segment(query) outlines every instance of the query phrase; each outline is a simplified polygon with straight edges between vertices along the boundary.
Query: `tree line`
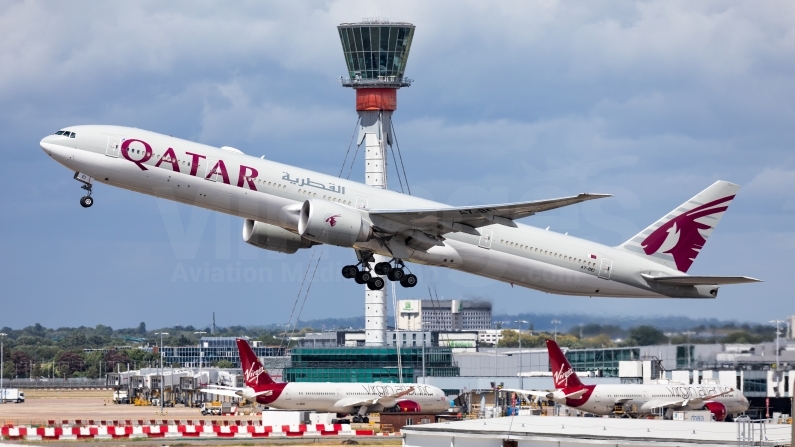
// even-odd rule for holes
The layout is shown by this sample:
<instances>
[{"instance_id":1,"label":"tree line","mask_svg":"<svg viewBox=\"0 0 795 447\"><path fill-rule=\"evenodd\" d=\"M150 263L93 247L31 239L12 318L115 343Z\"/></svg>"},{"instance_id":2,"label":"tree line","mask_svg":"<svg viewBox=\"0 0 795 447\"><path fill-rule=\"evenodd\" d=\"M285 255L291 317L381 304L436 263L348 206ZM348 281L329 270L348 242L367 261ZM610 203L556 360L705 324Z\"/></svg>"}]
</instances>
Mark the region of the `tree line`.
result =
<instances>
[{"instance_id":1,"label":"tree line","mask_svg":"<svg viewBox=\"0 0 795 447\"><path fill-rule=\"evenodd\" d=\"M670 344L753 344L772 341L776 339L775 328L768 325L758 325L730 323L719 325L699 325L687 331L667 332L652 325L639 325L625 330L617 325L603 325L591 323L573 327L568 332L558 332L556 338L559 345L571 348L598 348L644 346ZM507 329L502 331L503 336L497 347L518 347L520 342L523 347L545 347L545 340L556 336L548 331L540 332L529 331L520 333L516 330Z\"/></svg>"}]
</instances>

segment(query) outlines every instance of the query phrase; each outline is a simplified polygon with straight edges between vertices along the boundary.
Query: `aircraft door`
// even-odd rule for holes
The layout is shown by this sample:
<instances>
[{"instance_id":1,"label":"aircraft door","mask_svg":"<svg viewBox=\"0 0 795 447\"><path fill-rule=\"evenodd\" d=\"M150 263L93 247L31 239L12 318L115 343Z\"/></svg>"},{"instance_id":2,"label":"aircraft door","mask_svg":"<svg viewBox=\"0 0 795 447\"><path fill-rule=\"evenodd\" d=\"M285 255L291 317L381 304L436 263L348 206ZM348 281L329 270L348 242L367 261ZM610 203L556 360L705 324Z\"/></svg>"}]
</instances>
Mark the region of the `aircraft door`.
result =
<instances>
[{"instance_id":1,"label":"aircraft door","mask_svg":"<svg viewBox=\"0 0 795 447\"><path fill-rule=\"evenodd\" d=\"M368 209L368 199L365 197L357 196L356 201L356 208L361 210L365 210Z\"/></svg>"},{"instance_id":2,"label":"aircraft door","mask_svg":"<svg viewBox=\"0 0 795 447\"><path fill-rule=\"evenodd\" d=\"M490 249L492 243L493 235L493 229L484 228L481 229L480 238L478 244L478 246L486 249Z\"/></svg>"},{"instance_id":3,"label":"aircraft door","mask_svg":"<svg viewBox=\"0 0 795 447\"><path fill-rule=\"evenodd\" d=\"M109 136L108 139L106 151L106 156L114 157L118 157L121 143L121 137Z\"/></svg>"},{"instance_id":4,"label":"aircraft door","mask_svg":"<svg viewBox=\"0 0 795 447\"><path fill-rule=\"evenodd\" d=\"M600 269L598 275L599 278L608 279L610 278L612 271L612 260L607 258L602 258L601 263Z\"/></svg>"}]
</instances>

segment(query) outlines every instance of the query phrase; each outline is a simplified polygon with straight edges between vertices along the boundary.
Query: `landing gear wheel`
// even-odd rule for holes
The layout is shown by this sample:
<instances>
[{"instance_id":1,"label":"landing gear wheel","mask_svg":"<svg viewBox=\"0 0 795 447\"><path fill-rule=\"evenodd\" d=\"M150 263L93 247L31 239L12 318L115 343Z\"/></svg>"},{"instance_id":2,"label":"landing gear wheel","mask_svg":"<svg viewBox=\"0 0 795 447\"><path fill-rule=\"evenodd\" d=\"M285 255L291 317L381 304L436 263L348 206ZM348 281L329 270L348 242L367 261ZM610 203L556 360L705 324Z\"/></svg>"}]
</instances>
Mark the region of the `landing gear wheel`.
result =
<instances>
[{"instance_id":1,"label":"landing gear wheel","mask_svg":"<svg viewBox=\"0 0 795 447\"><path fill-rule=\"evenodd\" d=\"M367 282L368 288L371 290L380 290L384 288L385 282L381 277L375 276Z\"/></svg>"},{"instance_id":2,"label":"landing gear wheel","mask_svg":"<svg viewBox=\"0 0 795 447\"><path fill-rule=\"evenodd\" d=\"M376 274L381 275L388 275L392 268L389 262L380 262L375 265L374 269Z\"/></svg>"},{"instance_id":3,"label":"landing gear wheel","mask_svg":"<svg viewBox=\"0 0 795 447\"><path fill-rule=\"evenodd\" d=\"M342 268L342 276L348 279L350 279L355 278L358 271L357 267L354 265L347 265Z\"/></svg>"},{"instance_id":4,"label":"landing gear wheel","mask_svg":"<svg viewBox=\"0 0 795 447\"><path fill-rule=\"evenodd\" d=\"M393 268L387 275L389 280L394 281L400 281L405 277L405 273L403 269L401 268Z\"/></svg>"},{"instance_id":5,"label":"landing gear wheel","mask_svg":"<svg viewBox=\"0 0 795 447\"><path fill-rule=\"evenodd\" d=\"M369 423L370 421L369 422L369 417L366 416L362 418L362 423Z\"/></svg>"},{"instance_id":6,"label":"landing gear wheel","mask_svg":"<svg viewBox=\"0 0 795 447\"><path fill-rule=\"evenodd\" d=\"M91 207L93 204L93 198L89 196L85 196L80 199L80 203L82 207L87 208Z\"/></svg>"},{"instance_id":7,"label":"landing gear wheel","mask_svg":"<svg viewBox=\"0 0 795 447\"><path fill-rule=\"evenodd\" d=\"M364 284L369 282L372 278L372 274L368 271L364 270L366 271L360 271L356 274L355 279L355 281L359 284Z\"/></svg>"},{"instance_id":8,"label":"landing gear wheel","mask_svg":"<svg viewBox=\"0 0 795 447\"><path fill-rule=\"evenodd\" d=\"M416 286L417 282L418 282L417 278L414 274L409 274L402 278L404 279L400 280L401 287L402 286L406 288L410 288Z\"/></svg>"}]
</instances>

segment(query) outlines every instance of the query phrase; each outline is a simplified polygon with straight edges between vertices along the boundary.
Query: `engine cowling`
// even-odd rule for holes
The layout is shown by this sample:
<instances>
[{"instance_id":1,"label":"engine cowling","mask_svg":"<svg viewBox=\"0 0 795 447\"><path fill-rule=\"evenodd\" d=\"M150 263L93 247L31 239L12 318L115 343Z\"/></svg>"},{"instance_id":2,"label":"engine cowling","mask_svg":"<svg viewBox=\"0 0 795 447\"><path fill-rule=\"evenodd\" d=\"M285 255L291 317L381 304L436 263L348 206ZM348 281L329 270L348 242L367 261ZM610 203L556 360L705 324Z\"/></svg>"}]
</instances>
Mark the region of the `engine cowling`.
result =
<instances>
[{"instance_id":1,"label":"engine cowling","mask_svg":"<svg viewBox=\"0 0 795 447\"><path fill-rule=\"evenodd\" d=\"M397 402L396 407L399 412L421 412L421 406L416 402L407 400Z\"/></svg>"},{"instance_id":2,"label":"engine cowling","mask_svg":"<svg viewBox=\"0 0 795 447\"><path fill-rule=\"evenodd\" d=\"M304 238L299 235L274 225L246 219L243 226L243 238L245 242L259 248L275 251L288 254L293 254L299 249L308 248L317 243Z\"/></svg>"},{"instance_id":3,"label":"engine cowling","mask_svg":"<svg viewBox=\"0 0 795 447\"><path fill-rule=\"evenodd\" d=\"M365 242L370 239L372 232L370 224L364 221L361 214L353 209L322 200L308 199L303 203L298 223L298 231L301 236L307 239L321 243L345 247L350 247L357 242Z\"/></svg>"},{"instance_id":4,"label":"engine cowling","mask_svg":"<svg viewBox=\"0 0 795 447\"><path fill-rule=\"evenodd\" d=\"M727 409L725 405L719 402L705 402L705 407L711 412L714 417L715 421L724 421L727 415Z\"/></svg>"}]
</instances>

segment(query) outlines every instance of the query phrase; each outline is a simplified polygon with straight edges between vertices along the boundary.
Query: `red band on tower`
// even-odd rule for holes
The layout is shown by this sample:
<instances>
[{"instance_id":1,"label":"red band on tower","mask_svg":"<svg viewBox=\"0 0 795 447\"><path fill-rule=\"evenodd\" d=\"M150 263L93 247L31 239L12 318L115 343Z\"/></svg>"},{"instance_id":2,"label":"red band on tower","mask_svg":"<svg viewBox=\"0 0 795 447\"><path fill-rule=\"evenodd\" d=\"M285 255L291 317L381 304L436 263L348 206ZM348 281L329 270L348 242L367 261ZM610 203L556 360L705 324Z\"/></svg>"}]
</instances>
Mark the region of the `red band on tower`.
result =
<instances>
[{"instance_id":1,"label":"red band on tower","mask_svg":"<svg viewBox=\"0 0 795 447\"><path fill-rule=\"evenodd\" d=\"M356 111L377 111L377 110L392 111L396 110L397 97L396 95L397 89L393 88L360 88L356 90Z\"/></svg>"}]
</instances>

